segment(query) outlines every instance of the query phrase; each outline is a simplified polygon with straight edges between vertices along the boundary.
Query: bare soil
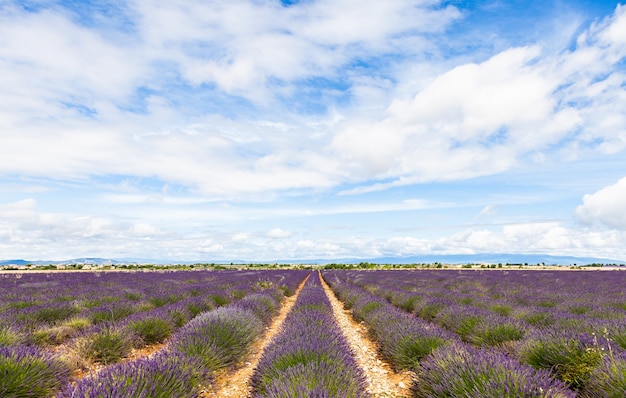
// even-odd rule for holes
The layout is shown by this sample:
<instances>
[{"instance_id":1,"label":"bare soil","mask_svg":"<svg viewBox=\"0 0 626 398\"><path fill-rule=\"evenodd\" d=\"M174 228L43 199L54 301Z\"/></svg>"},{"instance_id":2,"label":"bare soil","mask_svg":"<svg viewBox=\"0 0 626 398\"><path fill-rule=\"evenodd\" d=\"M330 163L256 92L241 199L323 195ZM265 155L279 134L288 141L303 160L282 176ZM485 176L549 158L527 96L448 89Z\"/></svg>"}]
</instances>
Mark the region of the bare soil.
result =
<instances>
[{"instance_id":1,"label":"bare soil","mask_svg":"<svg viewBox=\"0 0 626 398\"><path fill-rule=\"evenodd\" d=\"M367 390L374 398L391 397L395 398L410 397L410 386L414 377L413 373L408 371L396 373L388 363L379 355L377 344L369 338L367 328L361 323L355 321L350 311L344 309L342 304L336 297L330 288L320 275L320 279L332 306L336 320L353 351L357 362L363 371L368 385Z\"/></svg>"},{"instance_id":2,"label":"bare soil","mask_svg":"<svg viewBox=\"0 0 626 398\"><path fill-rule=\"evenodd\" d=\"M262 338L257 341L252 347L250 353L242 365L234 370L228 370L220 372L215 375L215 381L206 390L201 396L204 397L222 397L226 398L233 397L240 398L251 397L251 391L250 380L266 347L270 344L273 339L280 331L283 323L287 315L291 310L294 305L299 294L308 278L308 275L298 287L292 296L288 297L283 301L279 313L268 327Z\"/></svg>"}]
</instances>

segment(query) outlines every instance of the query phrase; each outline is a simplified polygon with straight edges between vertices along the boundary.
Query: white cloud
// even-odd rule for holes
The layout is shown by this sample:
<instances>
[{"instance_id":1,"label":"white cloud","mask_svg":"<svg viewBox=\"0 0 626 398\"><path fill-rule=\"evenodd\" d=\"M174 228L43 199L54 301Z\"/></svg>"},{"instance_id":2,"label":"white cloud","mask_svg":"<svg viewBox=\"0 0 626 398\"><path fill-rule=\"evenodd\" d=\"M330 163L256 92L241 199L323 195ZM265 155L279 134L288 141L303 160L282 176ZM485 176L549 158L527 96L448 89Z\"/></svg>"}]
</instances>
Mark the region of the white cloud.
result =
<instances>
[{"instance_id":1,"label":"white cloud","mask_svg":"<svg viewBox=\"0 0 626 398\"><path fill-rule=\"evenodd\" d=\"M249 233L245 233L241 232L243 233L237 233L232 236L231 240L235 243L245 243L250 240L250 235Z\"/></svg>"},{"instance_id":2,"label":"white cloud","mask_svg":"<svg viewBox=\"0 0 626 398\"><path fill-rule=\"evenodd\" d=\"M626 7L618 6L613 16L592 27L582 35L575 50L558 54L545 53L538 47L510 48L481 63L460 65L438 76L411 98L397 98L389 107L383 120L356 121L336 133L332 146L351 174L353 181L393 179L382 184L372 183L372 190L425 181L463 179L504 172L521 163L525 157L540 159L546 156L560 156L565 160L595 153L617 153L626 148L626 117L619 109L626 107L625 76L620 63L626 55L626 48L614 32L621 32L626 16Z\"/></svg>"},{"instance_id":3,"label":"white cloud","mask_svg":"<svg viewBox=\"0 0 626 398\"><path fill-rule=\"evenodd\" d=\"M503 172L521 163L526 154L536 159L559 150L567 160L592 151L615 152L626 148L626 97L622 85L625 79L616 66L626 52L619 35L624 18L624 7L618 7L614 15L581 35L577 49L554 56L536 47L511 48L481 63L462 64L443 73L408 98L398 96L387 109L386 119L376 119L380 111L372 112L373 120L351 118L359 110L345 109L313 121L293 116L258 121L246 116L233 119L212 115L189 117L159 90L167 83L158 66L166 64L194 84L213 83L226 92L268 100L268 89L278 80L282 89L296 93L302 79L327 76L332 80L349 60L394 53L399 48L417 53L424 49L404 46L396 40L413 40L422 32L438 32L460 16L454 8L437 9L437 2L413 2L396 1L358 5L358 17L348 12L354 1L318 1L285 8L275 3L247 2L208 3L189 1L166 5L149 1L134 2L128 13L138 29L109 38L92 28L77 25L59 11L26 12L13 10L1 13L3 38L0 101L8 106L0 111L0 145L6 154L0 158L0 172L66 179L110 174L157 178L182 185L211 197L229 198L291 190L326 189L348 182L369 182L348 192L359 193L433 180L457 180ZM360 90L392 93L378 96L384 101L405 83L354 71L347 81L358 97ZM129 112L125 107L143 86L156 92L138 101L142 112ZM97 115L87 116L79 106L93 108ZM357 98L358 103L370 110L373 106Z\"/></svg>"},{"instance_id":4,"label":"white cloud","mask_svg":"<svg viewBox=\"0 0 626 398\"><path fill-rule=\"evenodd\" d=\"M480 212L478 216L479 218L482 217L487 217L495 215L497 211L497 209L495 205L489 204L490 205L486 205Z\"/></svg>"},{"instance_id":5,"label":"white cloud","mask_svg":"<svg viewBox=\"0 0 626 398\"><path fill-rule=\"evenodd\" d=\"M618 6L612 16L599 21L581 34L573 51L543 45L515 46L493 54L447 54L440 43L463 39L445 32L461 15L457 9L435 0L365 2L353 0L315 0L283 8L278 1L182 1L135 0L118 3L126 24L114 27L82 20L63 6L39 2L40 11L26 11L17 1L0 1L0 143L0 175L4 201L13 201L0 207L0 229L2 253L53 253L61 241L66 254L77 251L156 253L163 257L186 256L196 247L214 255L274 258L283 253L296 257L300 249L315 256L455 250L465 252L507 247L543 250L582 250L585 244L604 252L621 239L620 233L574 231L560 224L507 227L503 229L470 229L441 238L394 237L325 239L278 228L274 217L364 214L449 207L433 199L367 201L368 193L424 182L461 180L500 173L531 162L559 162L619 153L626 149L626 76L624 72L626 7ZM621 192L622 182L587 196L577 212L580 219L624 230L623 209L612 189ZM151 179L180 189L175 192L121 182L95 195L107 208L71 209L72 200L58 201L71 190L91 190L109 178L116 181ZM221 234L204 231L205 226L245 220L268 221L253 232L230 226ZM256 203L310 195L307 205L259 208ZM336 189L340 195L363 195L354 205L328 204ZM37 181L55 181L49 186L37 189ZM487 205L479 215L493 215ZM32 198L19 201L18 193Z\"/></svg>"},{"instance_id":6,"label":"white cloud","mask_svg":"<svg viewBox=\"0 0 626 398\"><path fill-rule=\"evenodd\" d=\"M400 51L420 51L397 39L405 32L430 32L439 31L461 15L456 8L449 6L443 9L437 7L438 2L406 1L392 1L364 3L351 0L305 2L293 7L283 7L277 2L255 2L251 1L209 2L183 1L167 4L161 2L141 0L133 3L133 8L139 16L139 29L143 40L163 58L177 63L185 78L193 84L214 83L223 91L261 102L269 101L273 95L267 88L268 80L275 79L288 83L295 80L334 74L338 68L364 54L381 54Z\"/></svg>"},{"instance_id":7,"label":"white cloud","mask_svg":"<svg viewBox=\"0 0 626 398\"><path fill-rule=\"evenodd\" d=\"M581 221L586 224L591 224L598 222L613 229L626 230L626 176L614 184L607 186L592 194L588 194L583 197L583 204L576 208L576 214Z\"/></svg>"},{"instance_id":8,"label":"white cloud","mask_svg":"<svg viewBox=\"0 0 626 398\"><path fill-rule=\"evenodd\" d=\"M282 239L289 238L292 234L290 231L281 229L282 228L274 228L267 232L267 237L271 238L272 239Z\"/></svg>"}]
</instances>

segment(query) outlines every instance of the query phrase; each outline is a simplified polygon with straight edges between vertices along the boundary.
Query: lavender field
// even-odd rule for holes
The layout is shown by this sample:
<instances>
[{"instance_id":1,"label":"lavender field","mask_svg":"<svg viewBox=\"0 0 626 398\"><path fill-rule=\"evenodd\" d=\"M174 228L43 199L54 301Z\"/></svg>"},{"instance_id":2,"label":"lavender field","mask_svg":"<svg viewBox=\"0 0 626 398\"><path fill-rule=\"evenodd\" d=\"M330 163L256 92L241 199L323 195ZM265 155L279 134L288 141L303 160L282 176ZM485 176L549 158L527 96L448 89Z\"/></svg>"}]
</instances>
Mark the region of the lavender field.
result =
<instances>
[{"instance_id":1,"label":"lavender field","mask_svg":"<svg viewBox=\"0 0 626 398\"><path fill-rule=\"evenodd\" d=\"M352 308L355 316L367 324L373 338L379 342L383 354L395 367L412 369L416 375L413 391L414 397L626 397L626 272L584 272L524 270L506 271L447 271L403 270L399 271L325 271L324 276L346 305Z\"/></svg>"},{"instance_id":2,"label":"lavender field","mask_svg":"<svg viewBox=\"0 0 626 398\"><path fill-rule=\"evenodd\" d=\"M239 361L247 351L249 345L262 331L285 296L292 294L306 275L306 271L182 271L178 272L122 272L11 274L0 274L0 397L49 397L56 394L60 397L195 397L210 382L212 373ZM155 352L148 356L139 355L147 346Z\"/></svg>"},{"instance_id":3,"label":"lavender field","mask_svg":"<svg viewBox=\"0 0 626 398\"><path fill-rule=\"evenodd\" d=\"M393 371L411 374L410 395L419 397L626 397L626 271L476 270L248 270L204 271L47 273L0 274L0 397L207 397L215 379L245 365L255 349L287 300L296 300L275 335L270 339L247 383L249 397L359 397L382 396L371 394L354 353L359 349L346 343L345 335L353 331L338 326L320 277L328 284L358 325L364 325L367 338L376 343L378 359L390 365Z\"/></svg>"}]
</instances>

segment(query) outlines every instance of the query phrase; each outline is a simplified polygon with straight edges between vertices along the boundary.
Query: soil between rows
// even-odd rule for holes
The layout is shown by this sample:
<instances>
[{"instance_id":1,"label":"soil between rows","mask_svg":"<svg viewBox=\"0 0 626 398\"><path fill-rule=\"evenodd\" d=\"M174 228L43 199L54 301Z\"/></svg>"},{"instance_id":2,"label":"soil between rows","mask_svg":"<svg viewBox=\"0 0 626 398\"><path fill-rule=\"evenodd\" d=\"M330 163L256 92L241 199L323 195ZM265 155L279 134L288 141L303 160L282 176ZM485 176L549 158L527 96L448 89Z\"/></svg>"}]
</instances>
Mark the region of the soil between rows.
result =
<instances>
[{"instance_id":1,"label":"soil between rows","mask_svg":"<svg viewBox=\"0 0 626 398\"><path fill-rule=\"evenodd\" d=\"M363 371L368 384L367 391L375 398L391 397L396 398L408 397L410 393L410 388L414 374L408 371L396 373L388 363L382 359L378 353L377 344L369 338L367 329L363 324L356 322L349 311L344 309L343 305L336 297L331 289L319 274L325 291L330 300L336 320L353 351L357 362Z\"/></svg>"},{"instance_id":2,"label":"soil between rows","mask_svg":"<svg viewBox=\"0 0 626 398\"><path fill-rule=\"evenodd\" d=\"M375 398L393 397L400 398L409 396L409 389L413 375L409 372L397 373L378 355L377 346L368 336L366 327L353 319L349 311L343 309L343 305L336 297L319 273L311 277L319 277L331 304L335 318L351 348L359 365L363 371L367 382L367 391ZM202 396L204 397L247 398L251 397L251 391L250 380L256 368L264 350L280 330L286 317L294 305L300 292L308 277L299 286L295 293L283 301L280 311L264 335L253 347L243 366L236 369L218 374L214 382Z\"/></svg>"},{"instance_id":3,"label":"soil between rows","mask_svg":"<svg viewBox=\"0 0 626 398\"><path fill-rule=\"evenodd\" d=\"M222 397L227 398L231 397L242 398L251 397L251 392L250 379L254 372L264 350L280 330L283 323L287 315L291 310L295 303L304 285L310 276L309 274L300 284L292 296L284 298L278 314L267 329L263 337L252 346L251 352L245 360L243 366L233 370L221 372L215 376L214 381L201 396L204 397Z\"/></svg>"}]
</instances>

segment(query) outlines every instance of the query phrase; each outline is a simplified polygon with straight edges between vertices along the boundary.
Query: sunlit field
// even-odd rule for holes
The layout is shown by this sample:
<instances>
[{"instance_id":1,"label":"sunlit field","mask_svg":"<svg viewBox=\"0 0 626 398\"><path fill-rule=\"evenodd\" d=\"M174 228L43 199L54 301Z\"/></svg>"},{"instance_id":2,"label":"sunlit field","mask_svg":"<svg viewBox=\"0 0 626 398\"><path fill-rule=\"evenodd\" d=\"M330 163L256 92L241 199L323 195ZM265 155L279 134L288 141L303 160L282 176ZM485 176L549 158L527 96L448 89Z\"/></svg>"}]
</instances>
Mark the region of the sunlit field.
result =
<instances>
[{"instance_id":1,"label":"sunlit field","mask_svg":"<svg viewBox=\"0 0 626 398\"><path fill-rule=\"evenodd\" d=\"M375 397L368 383L376 382L363 364L355 359L355 348L346 341L347 327L339 326L329 300L338 298L354 322L365 330L363 337L374 342L379 360L399 374L409 375L408 397L625 397L626 387L626 271L433 269L369 270L240 269L191 271L0 273L0 396L13 397L184 397L215 396L216 381L247 365L253 355L257 360L245 387L251 397ZM287 300L294 300L282 324L260 352L259 345Z\"/></svg>"}]
</instances>

